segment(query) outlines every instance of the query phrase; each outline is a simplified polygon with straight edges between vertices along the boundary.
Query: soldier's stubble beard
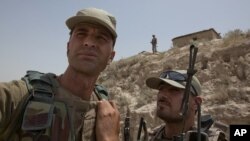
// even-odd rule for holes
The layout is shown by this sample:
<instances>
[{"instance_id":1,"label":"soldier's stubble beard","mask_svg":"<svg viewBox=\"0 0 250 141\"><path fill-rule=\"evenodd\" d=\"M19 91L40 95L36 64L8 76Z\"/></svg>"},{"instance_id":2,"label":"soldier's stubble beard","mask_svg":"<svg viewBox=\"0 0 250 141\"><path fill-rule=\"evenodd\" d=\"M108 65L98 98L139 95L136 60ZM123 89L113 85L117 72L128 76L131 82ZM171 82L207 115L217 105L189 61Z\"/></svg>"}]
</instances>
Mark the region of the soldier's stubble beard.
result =
<instances>
[{"instance_id":1,"label":"soldier's stubble beard","mask_svg":"<svg viewBox=\"0 0 250 141\"><path fill-rule=\"evenodd\" d=\"M171 123L182 123L183 121L183 119L185 119L189 117L190 115L190 111L188 110L186 114L188 114L184 117L180 115L182 114L178 113L174 113L164 112L163 109L157 109L157 112L156 113L159 118L166 122ZM181 112L180 110L179 112Z\"/></svg>"},{"instance_id":2,"label":"soldier's stubble beard","mask_svg":"<svg viewBox=\"0 0 250 141\"><path fill-rule=\"evenodd\" d=\"M183 120L182 116L178 115L168 115L160 113L157 113L157 116L164 121L170 123L179 123L183 121Z\"/></svg>"}]
</instances>

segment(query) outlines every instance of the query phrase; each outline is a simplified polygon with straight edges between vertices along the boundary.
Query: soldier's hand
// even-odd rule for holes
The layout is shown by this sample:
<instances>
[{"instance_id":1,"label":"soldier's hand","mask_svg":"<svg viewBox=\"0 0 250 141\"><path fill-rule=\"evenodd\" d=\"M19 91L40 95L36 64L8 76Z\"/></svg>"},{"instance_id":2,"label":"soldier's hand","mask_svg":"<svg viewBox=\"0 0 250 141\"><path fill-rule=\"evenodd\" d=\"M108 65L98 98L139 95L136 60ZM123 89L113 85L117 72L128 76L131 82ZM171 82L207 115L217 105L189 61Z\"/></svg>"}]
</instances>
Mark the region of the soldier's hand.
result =
<instances>
[{"instance_id":1,"label":"soldier's hand","mask_svg":"<svg viewBox=\"0 0 250 141\"><path fill-rule=\"evenodd\" d=\"M100 100L102 101L98 101L97 109L96 128L96 137L97 141L119 141L120 123L119 125L120 119L120 114L114 102L112 101Z\"/></svg>"}]
</instances>

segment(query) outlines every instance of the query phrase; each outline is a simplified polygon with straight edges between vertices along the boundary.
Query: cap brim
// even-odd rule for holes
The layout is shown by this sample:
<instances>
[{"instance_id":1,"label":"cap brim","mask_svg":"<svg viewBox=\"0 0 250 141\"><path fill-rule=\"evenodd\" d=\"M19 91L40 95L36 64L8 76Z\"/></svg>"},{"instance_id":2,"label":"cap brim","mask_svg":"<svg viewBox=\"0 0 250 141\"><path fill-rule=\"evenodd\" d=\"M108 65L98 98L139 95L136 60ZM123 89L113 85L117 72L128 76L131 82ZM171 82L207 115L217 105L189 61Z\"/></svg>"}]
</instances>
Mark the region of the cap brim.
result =
<instances>
[{"instance_id":1,"label":"cap brim","mask_svg":"<svg viewBox=\"0 0 250 141\"><path fill-rule=\"evenodd\" d=\"M185 86L175 81L169 79L165 79L156 77L151 77L146 80L146 85L150 88L155 89L159 89L160 84L164 83L167 84L171 85L178 88L185 89Z\"/></svg>"},{"instance_id":2,"label":"cap brim","mask_svg":"<svg viewBox=\"0 0 250 141\"><path fill-rule=\"evenodd\" d=\"M76 24L81 23L87 22L90 23L96 23L101 25L108 29L114 37L115 39L117 36L117 35L115 31L106 23L99 19L91 16L74 16L70 18L66 21L66 25L67 25L69 29L73 29Z\"/></svg>"}]
</instances>

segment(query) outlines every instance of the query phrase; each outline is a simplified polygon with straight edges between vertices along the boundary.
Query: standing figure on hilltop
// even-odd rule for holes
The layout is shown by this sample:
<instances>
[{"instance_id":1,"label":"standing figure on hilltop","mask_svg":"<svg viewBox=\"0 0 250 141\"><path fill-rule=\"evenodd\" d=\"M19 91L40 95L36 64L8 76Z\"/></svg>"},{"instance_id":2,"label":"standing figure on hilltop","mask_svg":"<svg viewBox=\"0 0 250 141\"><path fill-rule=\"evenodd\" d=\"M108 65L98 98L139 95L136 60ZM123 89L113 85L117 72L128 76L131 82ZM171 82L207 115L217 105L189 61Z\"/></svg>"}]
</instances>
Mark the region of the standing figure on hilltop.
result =
<instances>
[{"instance_id":1,"label":"standing figure on hilltop","mask_svg":"<svg viewBox=\"0 0 250 141\"><path fill-rule=\"evenodd\" d=\"M191 81L190 94L188 105L187 112L185 116L180 115L182 102L183 102L185 87L187 83L188 75L186 70L168 70L161 73L160 77L151 77L146 80L146 84L149 88L158 90L157 99L157 107L156 112L157 116L165 122L165 123L159 126L152 131L149 135L150 141L170 141L183 140L181 137L182 133L184 133L184 141L189 141L196 140L197 135L197 128L195 124L195 116L197 115L199 106L202 102L201 93L201 85L199 81L196 76L193 76ZM214 122L210 115L206 115L201 118L202 125L201 130L201 141L226 141L226 134L227 126L223 126L225 128L221 128L222 126L224 124L214 123Z\"/></svg>"},{"instance_id":2,"label":"standing figure on hilltop","mask_svg":"<svg viewBox=\"0 0 250 141\"><path fill-rule=\"evenodd\" d=\"M156 46L157 48L157 39L154 34L153 36L152 34L152 38L153 37L151 41L152 47L153 54L154 53L158 52L157 51Z\"/></svg>"}]
</instances>

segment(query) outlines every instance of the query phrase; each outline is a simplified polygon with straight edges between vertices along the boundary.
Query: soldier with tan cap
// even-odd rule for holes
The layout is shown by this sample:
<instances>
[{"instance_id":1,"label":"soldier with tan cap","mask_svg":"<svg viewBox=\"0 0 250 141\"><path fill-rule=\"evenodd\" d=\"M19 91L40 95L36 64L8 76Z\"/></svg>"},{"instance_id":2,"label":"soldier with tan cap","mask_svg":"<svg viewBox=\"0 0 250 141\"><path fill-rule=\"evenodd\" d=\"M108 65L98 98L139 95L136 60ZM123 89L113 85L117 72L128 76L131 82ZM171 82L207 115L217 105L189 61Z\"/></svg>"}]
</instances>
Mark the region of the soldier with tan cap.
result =
<instances>
[{"instance_id":1,"label":"soldier with tan cap","mask_svg":"<svg viewBox=\"0 0 250 141\"><path fill-rule=\"evenodd\" d=\"M150 141L170 141L181 140L177 137L183 133L187 133L184 140L187 141L191 138L191 133L196 131L195 120L195 116L197 112L199 106L202 102L202 98L200 97L201 93L201 85L199 81L196 76L193 76L191 82L190 93L187 112L185 117L180 115L182 102L184 96L184 92L187 81L188 75L186 70L168 70L161 73L159 77L151 77L146 80L146 85L150 88L158 90L157 99L157 107L156 112L157 116L165 122L165 124L161 125L153 130L150 134L149 132ZM220 130L216 130L216 134L215 132L212 133L210 128L211 126L211 122L205 126L202 131L207 132L210 141L214 138L213 141L217 141L221 140L221 141L225 140L225 134ZM206 135L201 139L205 140Z\"/></svg>"},{"instance_id":2,"label":"soldier with tan cap","mask_svg":"<svg viewBox=\"0 0 250 141\"><path fill-rule=\"evenodd\" d=\"M95 8L89 8L78 11L75 16L69 18L65 23L70 30L70 36L67 45L67 55L69 65L63 74L59 75L48 73L46 74L34 71L29 71L25 77L21 80L17 80L6 83L0 83L0 140L3 141L89 141L118 141L120 128L119 125L120 115L115 103L107 98L107 93L103 88L96 84L99 75L113 59L115 55L114 47L117 36L116 29L116 18L109 13L103 10Z\"/></svg>"}]
</instances>

